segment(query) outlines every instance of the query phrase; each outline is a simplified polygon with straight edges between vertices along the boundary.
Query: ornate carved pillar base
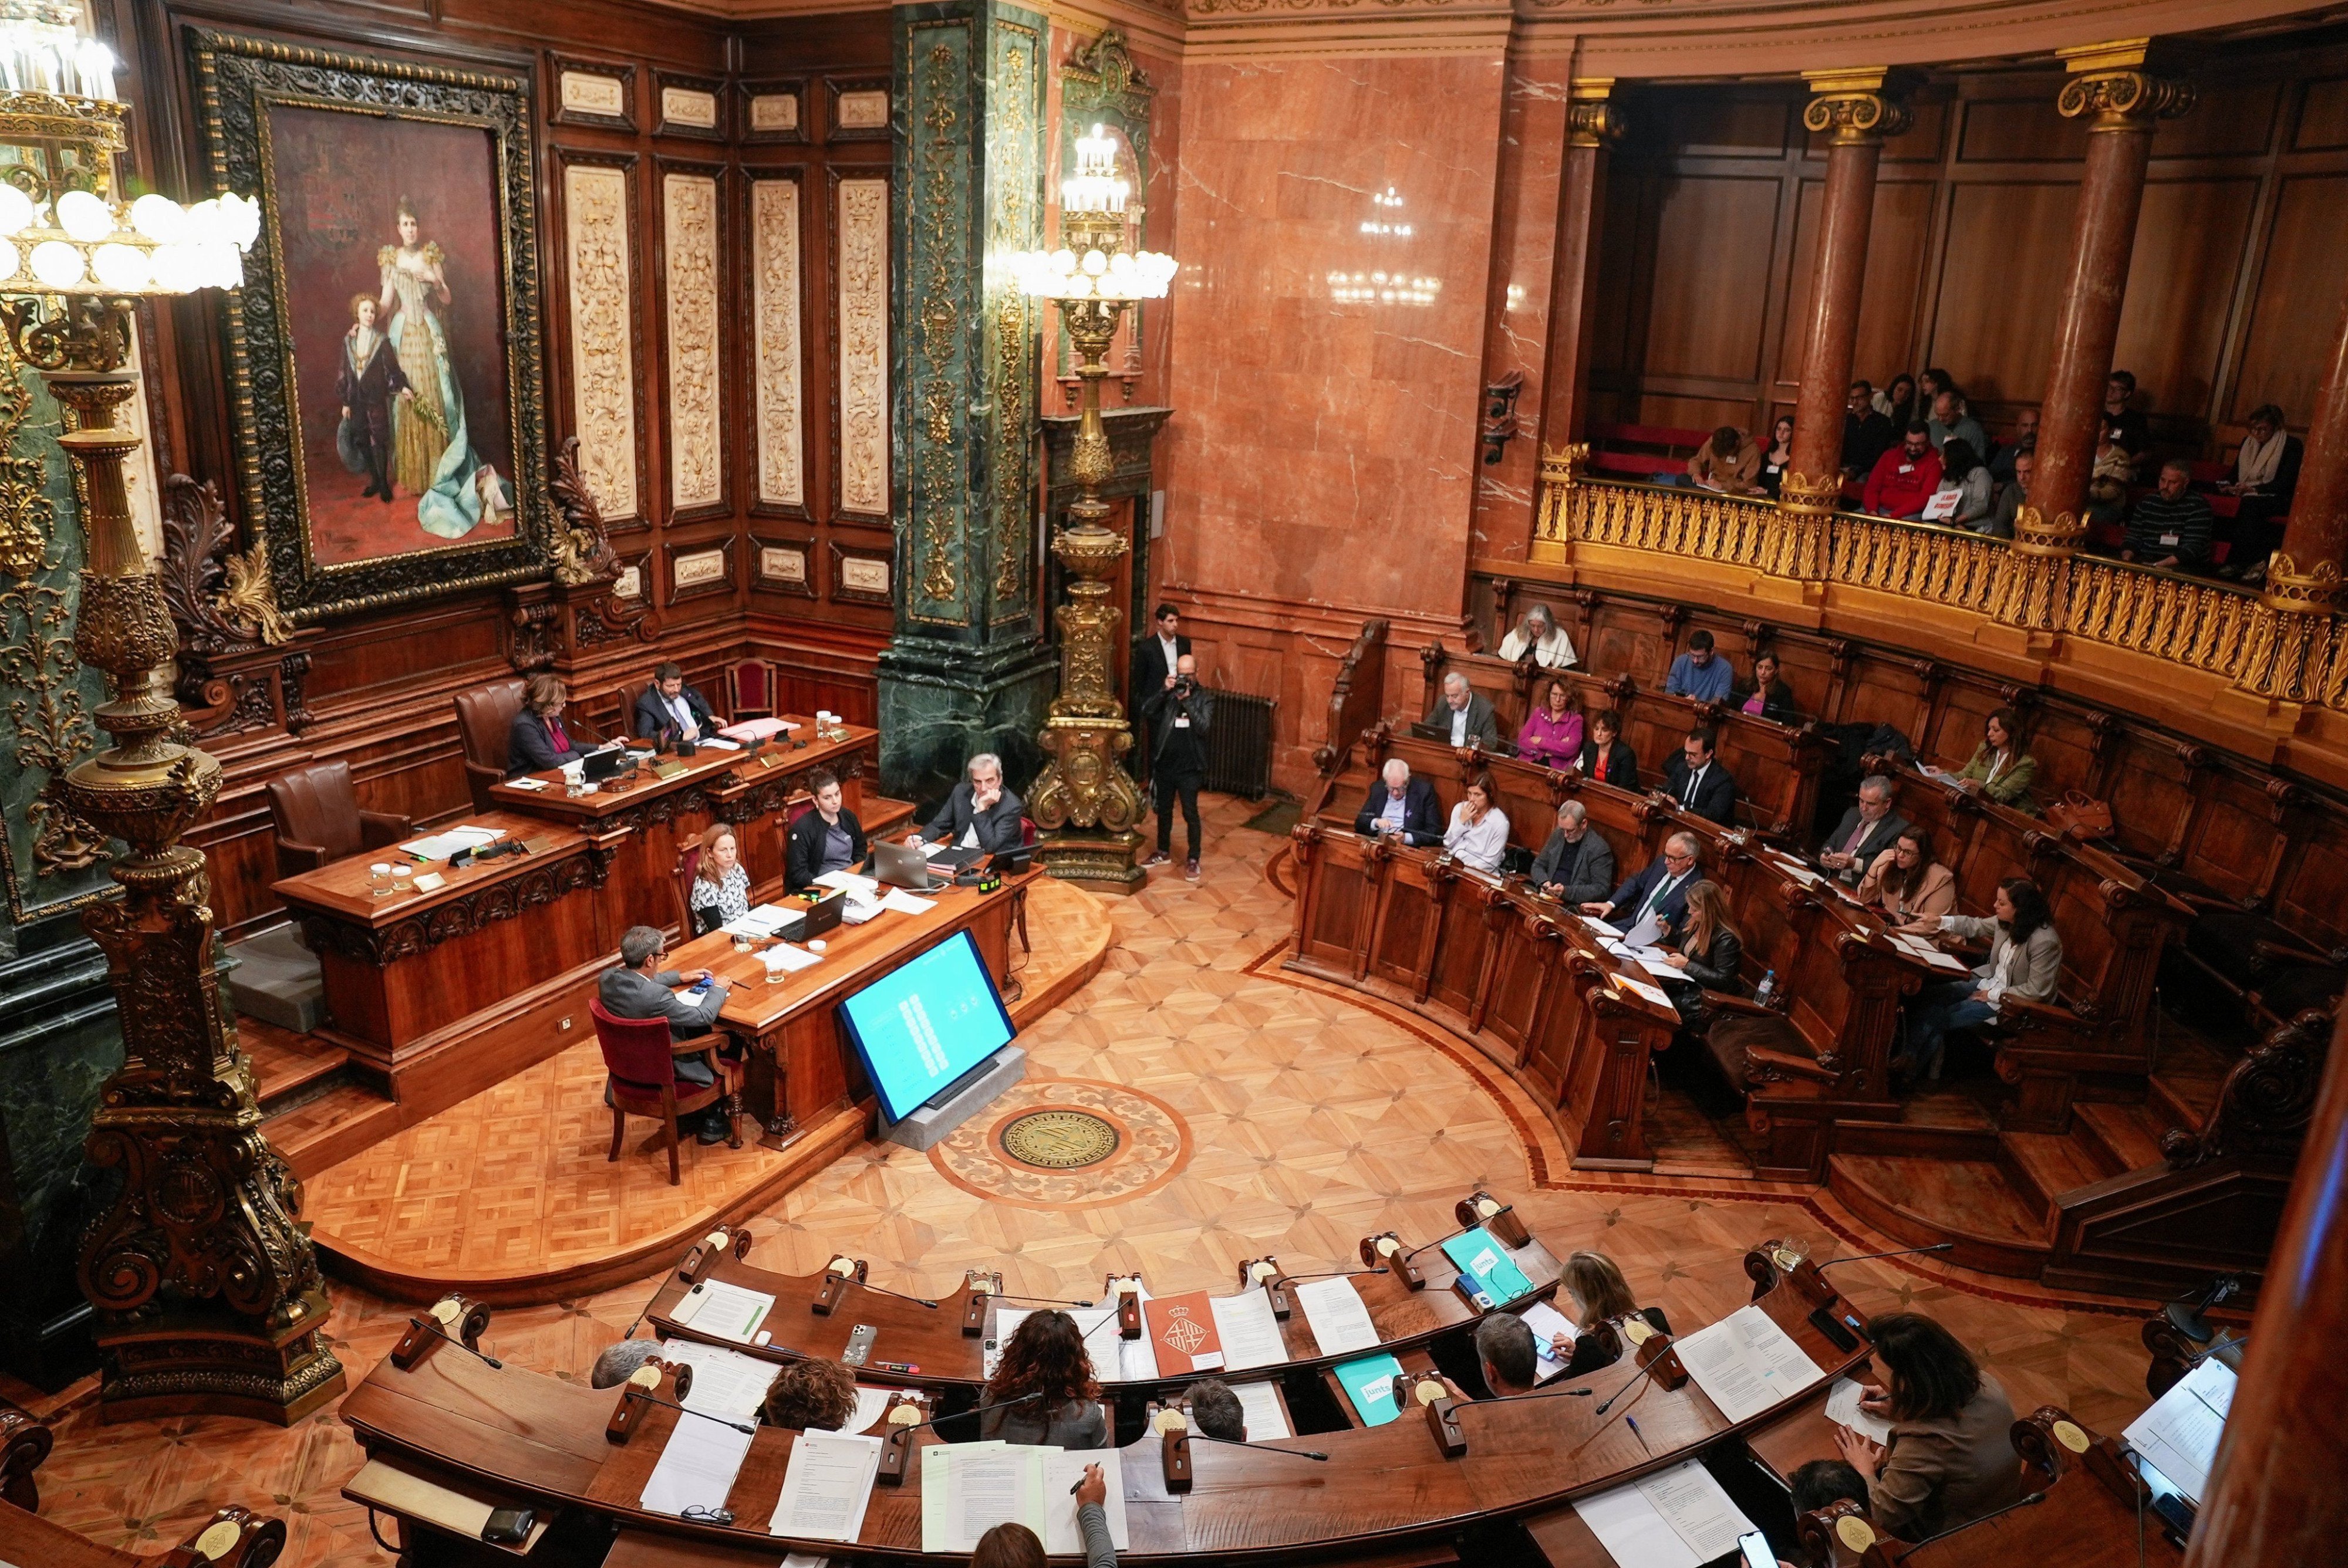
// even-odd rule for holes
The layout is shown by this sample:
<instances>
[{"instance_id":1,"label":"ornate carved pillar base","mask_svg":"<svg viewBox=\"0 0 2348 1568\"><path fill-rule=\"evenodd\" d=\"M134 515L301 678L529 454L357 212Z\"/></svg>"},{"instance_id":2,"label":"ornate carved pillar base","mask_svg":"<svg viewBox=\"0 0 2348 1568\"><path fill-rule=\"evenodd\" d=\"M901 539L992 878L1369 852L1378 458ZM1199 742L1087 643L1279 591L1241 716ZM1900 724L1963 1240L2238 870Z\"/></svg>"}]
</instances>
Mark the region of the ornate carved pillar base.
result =
<instances>
[{"instance_id":1,"label":"ornate carved pillar base","mask_svg":"<svg viewBox=\"0 0 2348 1568\"><path fill-rule=\"evenodd\" d=\"M2276 733L2292 733L2305 706L2323 701L2326 683L2333 680L2337 653L2333 619L2341 594L2341 571L2330 559L2318 560L2303 573L2291 555L2279 550L2270 559L2266 587L2247 633L2248 654L2234 687L2220 694L2218 710Z\"/></svg>"},{"instance_id":2,"label":"ornate carved pillar base","mask_svg":"<svg viewBox=\"0 0 2348 1568\"><path fill-rule=\"evenodd\" d=\"M2017 515L2013 544L2000 562L1993 592L1994 617L2001 626L2029 634L2051 636L2059 630L2068 600L2071 564L2084 538L2086 524L2078 517L2065 511L2048 520L2037 507L2024 507Z\"/></svg>"},{"instance_id":3,"label":"ornate carved pillar base","mask_svg":"<svg viewBox=\"0 0 2348 1568\"><path fill-rule=\"evenodd\" d=\"M1791 469L1783 476L1779 501L1779 525L1769 539L1764 560L1765 569L1773 577L1796 580L1807 589L1821 589L1828 571L1831 518L1840 497L1841 474L1831 466L1818 478Z\"/></svg>"},{"instance_id":4,"label":"ornate carved pillar base","mask_svg":"<svg viewBox=\"0 0 2348 1568\"><path fill-rule=\"evenodd\" d=\"M100 1390L100 1419L108 1423L218 1413L290 1426L341 1395L346 1387L345 1371L321 1337L327 1307L323 1286L314 1293L314 1312L271 1339L255 1338L240 1324L210 1313L159 1317L139 1329L102 1330L98 1337L105 1361Z\"/></svg>"},{"instance_id":5,"label":"ornate carved pillar base","mask_svg":"<svg viewBox=\"0 0 2348 1568\"><path fill-rule=\"evenodd\" d=\"M1067 829L1056 832L1042 840L1036 852L1039 864L1053 876L1106 891L1127 895L1138 891L1147 883L1147 874L1140 868L1144 842L1141 833L1129 829L1120 833Z\"/></svg>"},{"instance_id":6,"label":"ornate carved pillar base","mask_svg":"<svg viewBox=\"0 0 2348 1568\"><path fill-rule=\"evenodd\" d=\"M1540 466L1540 492L1527 559L1535 563L1563 565L1572 560L1568 498L1590 456L1588 443L1571 443L1560 447L1544 447Z\"/></svg>"}]
</instances>

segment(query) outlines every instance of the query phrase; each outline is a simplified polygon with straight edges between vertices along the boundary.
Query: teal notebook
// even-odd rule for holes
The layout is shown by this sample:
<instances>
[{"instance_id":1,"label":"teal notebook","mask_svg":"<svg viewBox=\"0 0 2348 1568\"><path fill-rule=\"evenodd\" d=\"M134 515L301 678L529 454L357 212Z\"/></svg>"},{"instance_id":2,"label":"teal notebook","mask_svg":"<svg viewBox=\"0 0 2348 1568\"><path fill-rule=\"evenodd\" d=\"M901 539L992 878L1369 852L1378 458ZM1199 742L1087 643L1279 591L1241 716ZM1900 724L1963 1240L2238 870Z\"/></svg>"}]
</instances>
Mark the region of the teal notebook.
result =
<instances>
[{"instance_id":1,"label":"teal notebook","mask_svg":"<svg viewBox=\"0 0 2348 1568\"><path fill-rule=\"evenodd\" d=\"M1396 1419L1399 1413L1393 1393L1393 1379L1404 1370L1394 1356L1383 1354L1337 1365L1334 1371L1365 1425L1374 1427L1386 1424Z\"/></svg>"},{"instance_id":2,"label":"teal notebook","mask_svg":"<svg viewBox=\"0 0 2348 1568\"><path fill-rule=\"evenodd\" d=\"M1480 1226L1444 1241L1443 1251L1462 1272L1474 1277L1479 1288L1498 1306L1511 1302L1532 1292L1532 1284L1502 1246L1487 1230Z\"/></svg>"}]
</instances>

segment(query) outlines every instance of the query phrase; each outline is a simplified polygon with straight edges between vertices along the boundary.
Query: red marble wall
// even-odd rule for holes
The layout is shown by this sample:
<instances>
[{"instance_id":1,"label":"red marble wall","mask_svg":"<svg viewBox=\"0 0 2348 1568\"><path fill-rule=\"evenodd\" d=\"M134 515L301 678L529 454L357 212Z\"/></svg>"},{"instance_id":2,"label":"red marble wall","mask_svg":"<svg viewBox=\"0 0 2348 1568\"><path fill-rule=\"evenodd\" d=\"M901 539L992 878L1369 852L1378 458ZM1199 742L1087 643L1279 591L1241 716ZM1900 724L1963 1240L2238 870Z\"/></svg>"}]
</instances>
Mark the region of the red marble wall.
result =
<instances>
[{"instance_id":1,"label":"red marble wall","mask_svg":"<svg viewBox=\"0 0 2348 1568\"><path fill-rule=\"evenodd\" d=\"M1173 245L1184 269L1176 281L1169 425L1159 451L1168 520L1152 568L1168 596L1189 606L1203 663L1217 684L1281 698L1275 780L1292 789L1307 781L1335 660L1367 615L1387 616L1397 650L1391 690L1416 692L1416 649L1438 634L1456 646L1477 505L1478 420L1507 70L1497 45L1489 54L1352 58L1192 59L1183 67Z\"/></svg>"}]
</instances>

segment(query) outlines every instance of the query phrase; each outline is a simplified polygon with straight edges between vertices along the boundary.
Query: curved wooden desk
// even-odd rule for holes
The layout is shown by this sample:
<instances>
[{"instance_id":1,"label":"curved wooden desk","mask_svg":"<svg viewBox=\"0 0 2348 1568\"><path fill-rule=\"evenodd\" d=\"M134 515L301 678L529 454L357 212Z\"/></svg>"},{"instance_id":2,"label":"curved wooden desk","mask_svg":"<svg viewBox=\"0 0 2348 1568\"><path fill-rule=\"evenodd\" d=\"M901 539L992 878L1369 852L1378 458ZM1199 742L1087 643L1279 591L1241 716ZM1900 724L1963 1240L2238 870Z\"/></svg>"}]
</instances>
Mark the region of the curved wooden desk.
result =
<instances>
[{"instance_id":1,"label":"curved wooden desk","mask_svg":"<svg viewBox=\"0 0 2348 1568\"><path fill-rule=\"evenodd\" d=\"M919 1366L919 1375L896 1375L871 1368L858 1369L866 1383L974 1394L984 1380L983 1348L994 1328L992 1300L1000 1288L1000 1276L988 1276L996 1290L988 1291L976 1273L933 1308L839 1274L798 1276L770 1273L724 1252L700 1276L769 1294L777 1300L766 1320L773 1343L748 1346L676 1323L673 1314L689 1288L681 1270L671 1272L648 1308L650 1321L660 1337L695 1339L779 1363L805 1358L839 1358L855 1325L870 1325L877 1330L872 1359ZM1453 1286L1461 1275L1439 1245L1405 1237L1404 1251L1424 1245L1413 1262L1426 1284L1413 1291L1400 1273L1355 1273L1354 1284L1381 1337L1378 1345L1330 1356L1320 1351L1301 1303L1280 1324L1288 1360L1225 1373L1196 1373L1105 1385L1106 1392L1131 1399L1165 1397L1208 1375L1235 1381L1271 1380L1379 1353L1400 1356L1426 1348L1437 1336L1473 1324L1480 1315ZM1533 1284L1530 1292L1495 1309L1513 1308L1552 1296L1561 1276L1562 1263L1538 1237L1530 1237L1524 1247L1501 1247ZM1116 1331L1104 1327L1089 1347L1097 1362L1116 1342ZM1005 1303L1025 1309L1038 1303L1007 1296ZM1106 1289L1098 1305L1114 1305L1114 1289ZM975 1321L982 1331L967 1332L964 1324Z\"/></svg>"},{"instance_id":2,"label":"curved wooden desk","mask_svg":"<svg viewBox=\"0 0 2348 1568\"><path fill-rule=\"evenodd\" d=\"M1221 1564L1448 1561L1447 1543L1470 1526L1537 1515L1782 1420L1817 1418L1832 1378L1861 1356L1837 1351L1807 1320L1813 1298L1789 1283L1762 1293L1759 1305L1828 1375L1801 1394L1744 1423L1731 1422L1692 1381L1673 1391L1651 1378L1601 1417L1596 1406L1643 1375L1630 1357L1577 1383L1593 1397L1534 1396L1458 1406L1467 1452L1447 1460L1425 1420L1408 1414L1390 1424L1277 1440L1269 1446L1326 1451L1329 1461L1282 1460L1261 1452L1194 1441L1195 1484L1186 1495L1165 1492L1157 1439L1129 1446L1123 1458L1132 1546L1121 1562L1170 1559ZM690 1419L656 1406L631 1441L615 1447L603 1434L619 1396L510 1368L492 1368L448 1343L436 1343L405 1372L387 1358L345 1401L341 1413L370 1456L521 1502L609 1520L629 1542L626 1563L726 1563L746 1549L770 1563L787 1551L806 1551L846 1564L927 1561L921 1549L921 1465L911 1464L903 1486L875 1490L856 1546L766 1535L796 1432L760 1427L726 1500L735 1525L700 1524L644 1511L638 1499L676 1421Z\"/></svg>"}]
</instances>

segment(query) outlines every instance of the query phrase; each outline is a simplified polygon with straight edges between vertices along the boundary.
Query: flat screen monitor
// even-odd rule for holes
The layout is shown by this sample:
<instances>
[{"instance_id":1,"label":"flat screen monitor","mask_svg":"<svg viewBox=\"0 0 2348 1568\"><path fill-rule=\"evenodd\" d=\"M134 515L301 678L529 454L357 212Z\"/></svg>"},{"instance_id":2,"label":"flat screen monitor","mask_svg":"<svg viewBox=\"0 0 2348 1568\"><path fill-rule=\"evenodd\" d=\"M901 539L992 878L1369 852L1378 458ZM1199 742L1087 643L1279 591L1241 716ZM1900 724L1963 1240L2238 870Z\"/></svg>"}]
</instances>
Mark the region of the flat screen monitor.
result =
<instances>
[{"instance_id":1,"label":"flat screen monitor","mask_svg":"<svg viewBox=\"0 0 2348 1568\"><path fill-rule=\"evenodd\" d=\"M844 1000L839 1012L880 1098L885 1118L892 1123L951 1090L1014 1037L1015 1030L969 930L959 932Z\"/></svg>"}]
</instances>

